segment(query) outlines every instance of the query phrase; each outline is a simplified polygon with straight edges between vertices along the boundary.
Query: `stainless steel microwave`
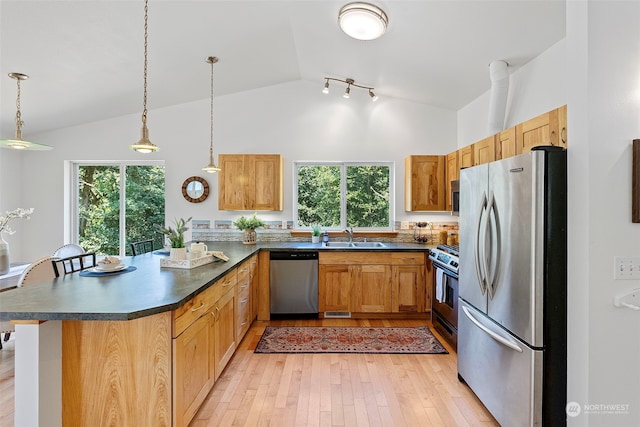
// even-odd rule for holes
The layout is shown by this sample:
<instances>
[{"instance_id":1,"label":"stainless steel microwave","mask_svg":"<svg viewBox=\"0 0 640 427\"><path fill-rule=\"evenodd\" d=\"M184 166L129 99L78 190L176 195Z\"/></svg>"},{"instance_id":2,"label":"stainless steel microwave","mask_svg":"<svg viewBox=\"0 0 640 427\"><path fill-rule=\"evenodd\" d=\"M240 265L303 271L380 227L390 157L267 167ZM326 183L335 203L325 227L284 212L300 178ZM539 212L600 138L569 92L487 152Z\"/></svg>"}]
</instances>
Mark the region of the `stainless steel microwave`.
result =
<instances>
[{"instance_id":1,"label":"stainless steel microwave","mask_svg":"<svg viewBox=\"0 0 640 427\"><path fill-rule=\"evenodd\" d=\"M453 180L455 181L451 181L451 192L452 210L452 214L457 215L458 215L459 211L459 181L457 180Z\"/></svg>"}]
</instances>

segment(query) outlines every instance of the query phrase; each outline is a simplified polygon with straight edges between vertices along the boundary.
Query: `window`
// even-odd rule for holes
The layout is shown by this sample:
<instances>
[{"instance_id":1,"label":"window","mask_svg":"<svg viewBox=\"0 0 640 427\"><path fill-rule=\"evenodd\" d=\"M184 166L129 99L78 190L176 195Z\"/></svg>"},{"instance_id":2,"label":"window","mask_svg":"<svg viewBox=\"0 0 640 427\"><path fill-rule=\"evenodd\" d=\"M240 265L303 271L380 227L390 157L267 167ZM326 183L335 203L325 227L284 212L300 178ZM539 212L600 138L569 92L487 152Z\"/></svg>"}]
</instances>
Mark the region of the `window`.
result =
<instances>
[{"instance_id":1,"label":"window","mask_svg":"<svg viewBox=\"0 0 640 427\"><path fill-rule=\"evenodd\" d=\"M296 220L296 228L310 228L314 223L330 229L343 229L347 227L362 229L388 230L392 228L393 220L393 162L363 163L323 162L295 162L294 166L295 172L294 213Z\"/></svg>"},{"instance_id":2,"label":"window","mask_svg":"<svg viewBox=\"0 0 640 427\"><path fill-rule=\"evenodd\" d=\"M165 200L164 165L160 162L150 162L133 164L124 162L112 163L73 163L74 200L72 210L72 241L81 245L89 252L107 255L131 255L130 243L142 240L153 239L155 248L163 247L163 237L154 229L154 224L165 224L164 208Z\"/></svg>"}]
</instances>

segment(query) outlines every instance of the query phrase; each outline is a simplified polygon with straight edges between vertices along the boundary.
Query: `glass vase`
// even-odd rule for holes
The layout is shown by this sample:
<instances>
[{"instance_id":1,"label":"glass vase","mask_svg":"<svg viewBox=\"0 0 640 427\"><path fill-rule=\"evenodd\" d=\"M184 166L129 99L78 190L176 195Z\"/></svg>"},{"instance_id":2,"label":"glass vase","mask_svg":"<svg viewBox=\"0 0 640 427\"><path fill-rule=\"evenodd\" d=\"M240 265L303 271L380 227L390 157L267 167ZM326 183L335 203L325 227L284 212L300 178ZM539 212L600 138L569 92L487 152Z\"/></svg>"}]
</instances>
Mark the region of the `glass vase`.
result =
<instances>
[{"instance_id":1,"label":"glass vase","mask_svg":"<svg viewBox=\"0 0 640 427\"><path fill-rule=\"evenodd\" d=\"M10 269L9 252L9 244L3 239L0 234L0 276L8 273Z\"/></svg>"}]
</instances>

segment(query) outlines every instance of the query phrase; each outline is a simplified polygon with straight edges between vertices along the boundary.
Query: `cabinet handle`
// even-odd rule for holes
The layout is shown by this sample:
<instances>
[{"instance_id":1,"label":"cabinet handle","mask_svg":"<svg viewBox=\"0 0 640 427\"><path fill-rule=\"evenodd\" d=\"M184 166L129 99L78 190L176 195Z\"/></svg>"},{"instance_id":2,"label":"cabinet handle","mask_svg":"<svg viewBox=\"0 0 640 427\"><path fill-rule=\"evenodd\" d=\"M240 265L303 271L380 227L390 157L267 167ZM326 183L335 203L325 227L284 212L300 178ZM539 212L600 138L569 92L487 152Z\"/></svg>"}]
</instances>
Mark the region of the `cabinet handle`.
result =
<instances>
[{"instance_id":1,"label":"cabinet handle","mask_svg":"<svg viewBox=\"0 0 640 427\"><path fill-rule=\"evenodd\" d=\"M246 283L240 286L243 290L244 289L248 287L248 283Z\"/></svg>"},{"instance_id":2,"label":"cabinet handle","mask_svg":"<svg viewBox=\"0 0 640 427\"><path fill-rule=\"evenodd\" d=\"M246 304L248 302L248 298L246 296L245 299L244 297L242 301L241 299L241 304Z\"/></svg>"},{"instance_id":3,"label":"cabinet handle","mask_svg":"<svg viewBox=\"0 0 640 427\"><path fill-rule=\"evenodd\" d=\"M227 287L231 285L231 282L226 282L222 285L225 287Z\"/></svg>"},{"instance_id":4,"label":"cabinet handle","mask_svg":"<svg viewBox=\"0 0 640 427\"><path fill-rule=\"evenodd\" d=\"M242 322L240 326L244 326L248 323L247 322L246 320Z\"/></svg>"},{"instance_id":5,"label":"cabinet handle","mask_svg":"<svg viewBox=\"0 0 640 427\"><path fill-rule=\"evenodd\" d=\"M249 270L247 268L243 268L239 271L241 272L245 272Z\"/></svg>"},{"instance_id":6,"label":"cabinet handle","mask_svg":"<svg viewBox=\"0 0 640 427\"><path fill-rule=\"evenodd\" d=\"M199 310L203 308L204 308L205 304L202 300L200 307L192 308L191 311L192 312L198 311Z\"/></svg>"},{"instance_id":7,"label":"cabinet handle","mask_svg":"<svg viewBox=\"0 0 640 427\"><path fill-rule=\"evenodd\" d=\"M562 143L566 144L567 142L566 132L566 128L564 126L561 130L561 139Z\"/></svg>"}]
</instances>

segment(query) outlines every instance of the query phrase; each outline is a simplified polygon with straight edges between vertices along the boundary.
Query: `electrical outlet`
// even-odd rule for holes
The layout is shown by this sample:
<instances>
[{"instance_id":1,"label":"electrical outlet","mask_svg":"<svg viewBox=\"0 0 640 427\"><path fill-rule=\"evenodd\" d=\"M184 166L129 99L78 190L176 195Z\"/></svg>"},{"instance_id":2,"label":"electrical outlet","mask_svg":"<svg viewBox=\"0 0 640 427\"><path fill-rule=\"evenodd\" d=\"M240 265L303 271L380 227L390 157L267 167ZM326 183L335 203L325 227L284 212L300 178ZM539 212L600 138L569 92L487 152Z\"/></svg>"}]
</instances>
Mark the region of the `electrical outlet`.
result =
<instances>
[{"instance_id":1,"label":"electrical outlet","mask_svg":"<svg viewBox=\"0 0 640 427\"><path fill-rule=\"evenodd\" d=\"M614 257L614 280L640 280L640 257Z\"/></svg>"}]
</instances>

